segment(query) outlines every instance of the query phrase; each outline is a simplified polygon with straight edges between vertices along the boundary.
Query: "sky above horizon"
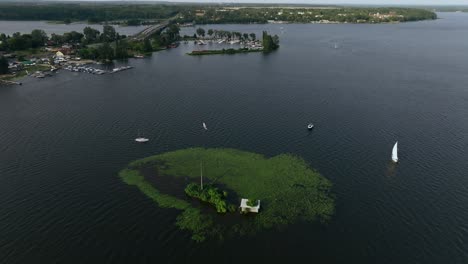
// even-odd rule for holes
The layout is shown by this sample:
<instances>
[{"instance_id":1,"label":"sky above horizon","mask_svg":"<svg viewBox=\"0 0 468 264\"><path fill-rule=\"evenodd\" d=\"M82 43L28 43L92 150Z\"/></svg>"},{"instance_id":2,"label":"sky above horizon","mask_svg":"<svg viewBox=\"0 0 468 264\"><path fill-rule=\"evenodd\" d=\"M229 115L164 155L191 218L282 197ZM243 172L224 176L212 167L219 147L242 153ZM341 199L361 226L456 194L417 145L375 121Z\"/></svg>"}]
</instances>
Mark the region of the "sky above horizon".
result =
<instances>
[{"instance_id":1,"label":"sky above horizon","mask_svg":"<svg viewBox=\"0 0 468 264\"><path fill-rule=\"evenodd\" d=\"M159 1L171 2L195 2L218 3L282 3L286 3L313 4L344 4L383 5L468 5L468 0L161 0ZM126 1L128 2L132 0L81 0L84 1L100 2L119 1ZM57 0L63 2L78 1L76 0ZM159 0L136 0L139 1L157 1ZM11 0L0 0L2 2L13 1ZM12 0L18 2L23 2L23 0Z\"/></svg>"}]
</instances>

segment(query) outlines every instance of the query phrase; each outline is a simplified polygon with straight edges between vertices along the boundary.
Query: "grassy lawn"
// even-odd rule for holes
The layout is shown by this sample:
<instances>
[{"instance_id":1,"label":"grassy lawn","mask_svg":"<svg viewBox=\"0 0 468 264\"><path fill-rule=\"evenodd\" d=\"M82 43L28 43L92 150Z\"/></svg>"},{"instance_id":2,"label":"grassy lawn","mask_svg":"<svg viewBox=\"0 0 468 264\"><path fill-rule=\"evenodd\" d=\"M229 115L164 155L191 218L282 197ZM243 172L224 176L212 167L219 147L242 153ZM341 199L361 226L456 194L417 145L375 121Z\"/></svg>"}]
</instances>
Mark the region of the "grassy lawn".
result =
<instances>
[{"instance_id":1,"label":"grassy lawn","mask_svg":"<svg viewBox=\"0 0 468 264\"><path fill-rule=\"evenodd\" d=\"M211 218L208 214L204 215L200 211L181 200L161 193L157 190L157 186L151 186L139 173L139 169L156 166L160 174L175 177L188 177L198 182L200 171L200 162L203 161L203 175L207 183L223 185L234 191L241 198L253 198L261 200L261 212L253 217L247 217L239 223L224 230L234 230L239 234L250 233L260 230L284 226L300 220L312 222L316 220L327 221L334 212L334 199L330 193L331 183L317 172L307 166L305 161L298 157L288 154L283 154L270 158L258 154L232 149L215 149L191 148L161 154L132 162L127 168L120 172L120 176L128 185L136 185L140 191L153 200L161 207L172 207L184 211L178 219L176 223L179 227L193 232L193 239L202 241L211 233L206 230L223 230L214 219L203 220L211 224L201 229L195 222L199 223L202 218ZM197 231L189 227L197 227Z\"/></svg>"}]
</instances>

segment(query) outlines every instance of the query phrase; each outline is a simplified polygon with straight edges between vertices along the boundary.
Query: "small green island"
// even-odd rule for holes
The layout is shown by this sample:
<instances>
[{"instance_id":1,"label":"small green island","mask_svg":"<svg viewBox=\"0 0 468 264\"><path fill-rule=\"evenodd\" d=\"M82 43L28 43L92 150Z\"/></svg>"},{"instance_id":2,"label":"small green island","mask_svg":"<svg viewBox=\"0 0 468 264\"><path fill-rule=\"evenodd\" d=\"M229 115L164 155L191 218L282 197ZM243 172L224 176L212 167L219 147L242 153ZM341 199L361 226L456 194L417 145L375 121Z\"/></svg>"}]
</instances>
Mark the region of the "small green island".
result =
<instances>
[{"instance_id":1,"label":"small green island","mask_svg":"<svg viewBox=\"0 0 468 264\"><path fill-rule=\"evenodd\" d=\"M241 53L259 52L268 53L273 51L279 48L279 37L276 35L272 36L265 31L262 32L262 41L256 39L256 35L253 33L250 34L238 32L220 31L209 29L207 34L211 37L209 39L204 38L205 34L204 28L198 28L197 32L194 36L195 42L201 45L206 45L205 40L210 42L214 41L220 43L227 42L233 44L237 43L241 45L241 47L236 49L232 48L224 49L209 49L195 50L186 54L193 56L225 54L231 55ZM188 35L183 37L187 39Z\"/></svg>"},{"instance_id":2,"label":"small green island","mask_svg":"<svg viewBox=\"0 0 468 264\"><path fill-rule=\"evenodd\" d=\"M174 220L177 228L190 232L192 240L199 242L212 238L222 239L234 235L246 235L273 228L280 228L299 221L312 222L316 221L325 222L330 219L334 212L334 198L330 191L332 185L329 181L307 165L301 158L288 154L283 154L269 158L262 155L239 150L218 148L213 149L197 148L189 148L160 154L132 162L118 174L127 185L133 186L150 199L160 208L171 208L179 210L180 214ZM258 213L241 213L239 206L242 199L249 206L261 206Z\"/></svg>"}]
</instances>

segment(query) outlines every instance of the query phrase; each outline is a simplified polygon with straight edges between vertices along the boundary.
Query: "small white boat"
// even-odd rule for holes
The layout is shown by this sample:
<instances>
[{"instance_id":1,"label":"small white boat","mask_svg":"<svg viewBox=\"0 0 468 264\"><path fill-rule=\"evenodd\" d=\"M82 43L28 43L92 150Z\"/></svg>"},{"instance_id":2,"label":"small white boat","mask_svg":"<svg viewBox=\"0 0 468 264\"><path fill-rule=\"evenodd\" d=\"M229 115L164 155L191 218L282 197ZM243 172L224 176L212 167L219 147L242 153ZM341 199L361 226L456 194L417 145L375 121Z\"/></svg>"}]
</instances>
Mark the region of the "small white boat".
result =
<instances>
[{"instance_id":1,"label":"small white boat","mask_svg":"<svg viewBox=\"0 0 468 264\"><path fill-rule=\"evenodd\" d=\"M149 141L149 140L150 139L146 138L140 136L140 131L138 131L138 136L135 140L136 142L141 143L145 143Z\"/></svg>"},{"instance_id":2,"label":"small white boat","mask_svg":"<svg viewBox=\"0 0 468 264\"><path fill-rule=\"evenodd\" d=\"M207 130L208 130L208 129L205 123L203 122L202 124L204 129Z\"/></svg>"},{"instance_id":3,"label":"small white boat","mask_svg":"<svg viewBox=\"0 0 468 264\"><path fill-rule=\"evenodd\" d=\"M394 146L392 150L392 161L396 163L398 162L398 141L397 141Z\"/></svg>"},{"instance_id":4,"label":"small white boat","mask_svg":"<svg viewBox=\"0 0 468 264\"><path fill-rule=\"evenodd\" d=\"M314 127L315 126L311 123L307 125L308 130L312 130Z\"/></svg>"}]
</instances>

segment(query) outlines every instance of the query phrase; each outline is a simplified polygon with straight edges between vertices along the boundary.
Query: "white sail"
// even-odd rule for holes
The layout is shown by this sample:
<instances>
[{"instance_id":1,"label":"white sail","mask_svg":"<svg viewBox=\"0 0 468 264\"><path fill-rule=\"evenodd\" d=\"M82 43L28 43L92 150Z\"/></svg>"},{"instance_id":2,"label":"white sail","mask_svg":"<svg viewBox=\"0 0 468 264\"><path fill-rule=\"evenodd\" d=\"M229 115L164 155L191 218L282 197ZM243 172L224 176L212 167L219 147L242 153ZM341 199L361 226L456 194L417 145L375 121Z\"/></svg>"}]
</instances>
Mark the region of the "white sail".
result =
<instances>
[{"instance_id":1,"label":"white sail","mask_svg":"<svg viewBox=\"0 0 468 264\"><path fill-rule=\"evenodd\" d=\"M203 121L203 128L206 130L208 130L206 125Z\"/></svg>"},{"instance_id":2,"label":"white sail","mask_svg":"<svg viewBox=\"0 0 468 264\"><path fill-rule=\"evenodd\" d=\"M396 142L393 148L392 153L392 159L394 162L398 162L398 142Z\"/></svg>"}]
</instances>

